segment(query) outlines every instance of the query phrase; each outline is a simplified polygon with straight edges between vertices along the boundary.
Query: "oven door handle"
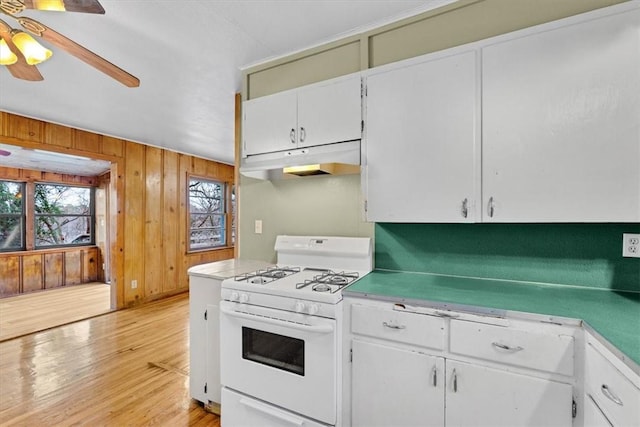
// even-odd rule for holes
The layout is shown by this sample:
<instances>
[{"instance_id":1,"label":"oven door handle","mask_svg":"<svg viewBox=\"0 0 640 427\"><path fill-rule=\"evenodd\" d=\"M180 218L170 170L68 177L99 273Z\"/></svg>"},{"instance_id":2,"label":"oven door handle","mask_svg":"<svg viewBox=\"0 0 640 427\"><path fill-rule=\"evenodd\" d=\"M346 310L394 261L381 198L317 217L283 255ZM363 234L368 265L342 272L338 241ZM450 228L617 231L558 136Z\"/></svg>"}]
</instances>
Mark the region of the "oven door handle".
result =
<instances>
[{"instance_id":1,"label":"oven door handle","mask_svg":"<svg viewBox=\"0 0 640 427\"><path fill-rule=\"evenodd\" d=\"M321 333L330 333L334 331L334 327L330 324L320 325L309 325L281 320L274 318L240 312L221 306L220 311L225 315L242 319L246 319L265 323L289 328L299 330L306 332Z\"/></svg>"},{"instance_id":2,"label":"oven door handle","mask_svg":"<svg viewBox=\"0 0 640 427\"><path fill-rule=\"evenodd\" d=\"M247 407L262 413L273 417L292 425L298 426L302 426L305 424L305 420L301 418L282 412L265 404L260 403L255 401L244 398L241 398L239 402L243 405Z\"/></svg>"}]
</instances>

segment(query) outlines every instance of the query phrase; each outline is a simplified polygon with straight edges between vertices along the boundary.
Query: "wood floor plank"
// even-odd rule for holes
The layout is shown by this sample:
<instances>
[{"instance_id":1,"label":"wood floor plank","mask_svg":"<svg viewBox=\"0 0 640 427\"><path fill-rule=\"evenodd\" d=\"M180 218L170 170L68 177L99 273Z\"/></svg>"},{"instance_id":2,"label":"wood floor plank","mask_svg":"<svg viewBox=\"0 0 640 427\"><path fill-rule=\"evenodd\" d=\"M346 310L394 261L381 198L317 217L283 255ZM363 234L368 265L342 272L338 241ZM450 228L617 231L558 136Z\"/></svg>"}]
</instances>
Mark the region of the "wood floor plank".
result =
<instances>
[{"instance_id":1,"label":"wood floor plank","mask_svg":"<svg viewBox=\"0 0 640 427\"><path fill-rule=\"evenodd\" d=\"M202 406L189 397L188 386L188 313L188 294L183 294L135 308L115 312L51 329L0 343L0 426L48 425L119 426L187 426L196 425L219 426L219 417L204 410Z\"/></svg>"},{"instance_id":2,"label":"wood floor plank","mask_svg":"<svg viewBox=\"0 0 640 427\"><path fill-rule=\"evenodd\" d=\"M13 338L106 313L110 311L110 285L101 283L93 283L53 289L45 291L26 294L0 299L0 341Z\"/></svg>"}]
</instances>

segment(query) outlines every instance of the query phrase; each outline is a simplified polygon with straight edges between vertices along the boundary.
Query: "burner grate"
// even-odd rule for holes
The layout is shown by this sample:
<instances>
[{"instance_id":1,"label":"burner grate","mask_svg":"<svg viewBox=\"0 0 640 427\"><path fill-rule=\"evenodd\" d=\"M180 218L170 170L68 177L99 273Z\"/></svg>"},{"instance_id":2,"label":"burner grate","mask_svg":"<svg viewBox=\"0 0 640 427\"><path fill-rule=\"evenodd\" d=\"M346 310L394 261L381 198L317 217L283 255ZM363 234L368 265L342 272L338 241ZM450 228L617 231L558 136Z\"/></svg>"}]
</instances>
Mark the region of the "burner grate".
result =
<instances>
[{"instance_id":1,"label":"burner grate","mask_svg":"<svg viewBox=\"0 0 640 427\"><path fill-rule=\"evenodd\" d=\"M302 289L312 285L312 291L319 292L324 292L335 293L358 278L360 274L353 272L335 272L328 270L322 274L315 276L312 278L296 284L296 289Z\"/></svg>"},{"instance_id":2,"label":"burner grate","mask_svg":"<svg viewBox=\"0 0 640 427\"><path fill-rule=\"evenodd\" d=\"M240 282L246 282L254 284L266 284L291 275L300 272L300 267L270 267L270 268L258 270L257 271L244 274L234 277L234 280Z\"/></svg>"}]
</instances>

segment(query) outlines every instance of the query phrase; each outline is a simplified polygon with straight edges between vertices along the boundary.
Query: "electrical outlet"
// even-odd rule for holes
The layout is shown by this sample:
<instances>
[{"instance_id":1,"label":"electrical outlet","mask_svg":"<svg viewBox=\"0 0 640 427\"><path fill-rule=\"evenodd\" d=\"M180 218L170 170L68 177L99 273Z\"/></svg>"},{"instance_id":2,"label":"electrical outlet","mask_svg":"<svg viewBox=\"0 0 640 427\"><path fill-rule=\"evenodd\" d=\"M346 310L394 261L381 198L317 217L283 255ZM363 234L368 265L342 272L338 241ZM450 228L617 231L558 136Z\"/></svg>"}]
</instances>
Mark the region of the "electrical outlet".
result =
<instances>
[{"instance_id":1,"label":"electrical outlet","mask_svg":"<svg viewBox=\"0 0 640 427\"><path fill-rule=\"evenodd\" d=\"M640 234L624 233L623 236L623 257L629 257L640 258Z\"/></svg>"},{"instance_id":2,"label":"electrical outlet","mask_svg":"<svg viewBox=\"0 0 640 427\"><path fill-rule=\"evenodd\" d=\"M131 287L132 289L136 289L138 285L138 284L137 280L132 280L131 283Z\"/></svg>"},{"instance_id":3,"label":"electrical outlet","mask_svg":"<svg viewBox=\"0 0 640 427\"><path fill-rule=\"evenodd\" d=\"M262 234L262 220L255 220L255 234Z\"/></svg>"}]
</instances>

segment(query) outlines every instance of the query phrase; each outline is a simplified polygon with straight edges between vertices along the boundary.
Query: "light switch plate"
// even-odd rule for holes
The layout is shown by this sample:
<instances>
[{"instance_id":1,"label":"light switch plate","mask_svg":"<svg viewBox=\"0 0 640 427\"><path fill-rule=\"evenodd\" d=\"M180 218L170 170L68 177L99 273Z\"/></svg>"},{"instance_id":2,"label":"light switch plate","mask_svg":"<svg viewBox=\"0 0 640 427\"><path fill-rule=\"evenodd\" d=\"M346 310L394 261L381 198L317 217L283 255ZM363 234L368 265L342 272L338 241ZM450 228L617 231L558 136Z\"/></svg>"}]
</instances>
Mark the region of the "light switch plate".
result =
<instances>
[{"instance_id":1,"label":"light switch plate","mask_svg":"<svg viewBox=\"0 0 640 427\"><path fill-rule=\"evenodd\" d=\"M262 220L255 220L255 225L254 230L255 234L262 234Z\"/></svg>"},{"instance_id":2,"label":"light switch plate","mask_svg":"<svg viewBox=\"0 0 640 427\"><path fill-rule=\"evenodd\" d=\"M627 257L640 258L640 234L624 233L623 236L623 254L622 252L623 257Z\"/></svg>"}]
</instances>

